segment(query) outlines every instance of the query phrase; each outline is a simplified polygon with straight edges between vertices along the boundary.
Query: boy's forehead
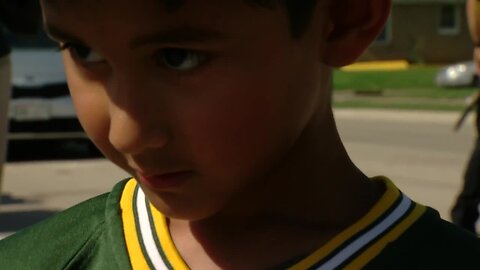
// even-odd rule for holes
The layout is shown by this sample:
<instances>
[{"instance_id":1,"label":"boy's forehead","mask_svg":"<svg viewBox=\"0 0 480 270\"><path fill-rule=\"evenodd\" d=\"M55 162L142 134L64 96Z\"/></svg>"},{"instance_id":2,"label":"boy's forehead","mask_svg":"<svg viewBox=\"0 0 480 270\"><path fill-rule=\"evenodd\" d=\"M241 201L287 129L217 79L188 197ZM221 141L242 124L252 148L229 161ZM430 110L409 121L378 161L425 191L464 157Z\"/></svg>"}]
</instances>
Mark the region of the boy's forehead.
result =
<instances>
[{"instance_id":1,"label":"boy's forehead","mask_svg":"<svg viewBox=\"0 0 480 270\"><path fill-rule=\"evenodd\" d=\"M40 0L42 7L44 17L44 21L47 31L52 26L59 29L68 29L73 25L76 29L85 27L105 25L107 21L117 23L127 22L131 28L139 27L156 28L159 24L169 28L169 23L181 23L186 22L190 23L196 19L201 24L205 22L207 17L200 15L204 12L212 12L211 5L215 3L215 0L138 0L134 1L128 0ZM230 0L229 3L241 2L244 0Z\"/></svg>"},{"instance_id":2,"label":"boy's forehead","mask_svg":"<svg viewBox=\"0 0 480 270\"><path fill-rule=\"evenodd\" d=\"M68 7L76 7L88 5L93 6L101 4L103 2L107 2L110 0L40 0L43 7L51 8ZM149 0L158 4L159 4L168 12L173 12L177 10L190 0ZM281 1L275 0L241 0L239 1L249 5L272 8ZM113 4L117 1L109 1ZM135 1L135 5L139 2ZM193 1L199 1L195 0ZM230 0L228 1L234 1Z\"/></svg>"},{"instance_id":3,"label":"boy's forehead","mask_svg":"<svg viewBox=\"0 0 480 270\"><path fill-rule=\"evenodd\" d=\"M282 23L287 18L277 9L269 9L254 7L249 2L260 0L230 0L226 1L210 0L138 0L133 4L131 0L41 0L44 16L44 25L47 32L53 38L58 41L73 41L90 45L105 44L107 36L108 42L120 40L120 44L125 45L144 36L153 37L165 44L208 43L218 42L234 37L238 40L242 40L260 31L258 26L277 27L278 22ZM277 29L283 32L288 26Z\"/></svg>"},{"instance_id":4,"label":"boy's forehead","mask_svg":"<svg viewBox=\"0 0 480 270\"><path fill-rule=\"evenodd\" d=\"M239 7L261 7L270 9L273 8L273 3L279 0L230 0L226 1L210 0L138 0L134 1L128 0L40 0L43 11L45 17L63 17L73 15L81 17L90 18L94 16L98 16L102 17L109 14L115 14L118 16L131 14L137 12L137 14L148 14L156 16L161 16L165 15L170 16L177 15L187 10L190 15L194 14L199 15L208 10L222 13L227 10L231 12ZM61 14L66 16L59 16Z\"/></svg>"},{"instance_id":5,"label":"boy's forehead","mask_svg":"<svg viewBox=\"0 0 480 270\"><path fill-rule=\"evenodd\" d=\"M98 5L108 1L102 0L41 0L42 6L45 8L52 8L71 7L73 8L81 6L89 6ZM184 4L186 0L153 0L151 1L162 5L165 10L169 12L173 12L179 8ZM113 4L115 2L109 1Z\"/></svg>"}]
</instances>

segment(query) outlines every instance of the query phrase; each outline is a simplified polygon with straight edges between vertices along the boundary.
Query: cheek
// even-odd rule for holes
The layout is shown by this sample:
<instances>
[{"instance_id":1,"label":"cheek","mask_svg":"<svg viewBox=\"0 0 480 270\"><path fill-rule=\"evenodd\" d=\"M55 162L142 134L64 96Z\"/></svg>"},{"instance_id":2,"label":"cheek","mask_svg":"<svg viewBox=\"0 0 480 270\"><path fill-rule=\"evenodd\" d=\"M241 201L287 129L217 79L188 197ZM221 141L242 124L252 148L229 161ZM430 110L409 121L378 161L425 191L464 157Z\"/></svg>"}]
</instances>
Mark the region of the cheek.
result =
<instances>
[{"instance_id":1,"label":"cheek","mask_svg":"<svg viewBox=\"0 0 480 270\"><path fill-rule=\"evenodd\" d=\"M202 164L198 164L210 173L222 178L226 177L230 178L247 177L261 170L265 163L271 163L273 158L278 156L278 152L282 151L283 141L288 135L284 128L281 113L284 101L282 90L282 86L273 82L269 84L263 79L258 81L254 78L234 78L230 76L223 76L222 81L217 80L215 88L210 87L208 93L200 97L201 101L184 106L185 110L181 115L185 117L181 122L190 124L184 126L186 140L189 144L190 152L196 156L194 160ZM277 136L280 130L284 131L283 136Z\"/></svg>"},{"instance_id":2,"label":"cheek","mask_svg":"<svg viewBox=\"0 0 480 270\"><path fill-rule=\"evenodd\" d=\"M81 124L89 138L106 157L115 164L122 168L127 172L132 173L128 167L126 159L122 154L115 150L109 140L110 118L108 108L109 104L108 99L101 87L96 85L75 82L70 80L69 85L70 85L72 98Z\"/></svg>"},{"instance_id":3,"label":"cheek","mask_svg":"<svg viewBox=\"0 0 480 270\"><path fill-rule=\"evenodd\" d=\"M201 162L200 167L209 169L212 174L219 173L221 178L253 177L272 169L274 164L284 157L300 135L304 127L314 113L318 100L314 84L304 86L312 75L299 73L302 66L292 64L290 59L282 58L281 52L271 56L277 61L259 60L266 56L257 55L256 59L265 65L250 66L248 69L232 67L214 71L215 77L205 76L195 82L197 90L201 88L202 94L197 95L195 100L181 106L183 119L177 122L189 124L182 127L191 152L195 157L196 162ZM297 73L300 78L292 77L292 73ZM195 91L194 87L186 87L191 91Z\"/></svg>"},{"instance_id":4,"label":"cheek","mask_svg":"<svg viewBox=\"0 0 480 270\"><path fill-rule=\"evenodd\" d=\"M77 113L79 119L85 131L93 141L98 142L102 142L108 139L108 134L109 120L107 108L108 104L103 102L103 98L99 95L88 93L81 93L82 91L90 89L75 89L75 87L72 91L72 96L73 100Z\"/></svg>"},{"instance_id":5,"label":"cheek","mask_svg":"<svg viewBox=\"0 0 480 270\"><path fill-rule=\"evenodd\" d=\"M108 156L113 151L108 140L109 126L110 121L108 109L108 99L102 86L97 83L82 78L72 65L65 59L65 65L67 80L72 98L78 118L83 128L88 136L103 153Z\"/></svg>"},{"instance_id":6,"label":"cheek","mask_svg":"<svg viewBox=\"0 0 480 270\"><path fill-rule=\"evenodd\" d=\"M238 101L234 104L229 103L213 108L201 115L198 115L191 129L196 131L198 142L205 142L205 148L202 152L209 153L218 159L237 160L242 160L245 153L251 153L252 149L262 145L268 135L271 123L266 119L270 118L267 113L268 109L264 107L258 106L252 102L242 102ZM237 106L243 103L244 106Z\"/></svg>"}]
</instances>

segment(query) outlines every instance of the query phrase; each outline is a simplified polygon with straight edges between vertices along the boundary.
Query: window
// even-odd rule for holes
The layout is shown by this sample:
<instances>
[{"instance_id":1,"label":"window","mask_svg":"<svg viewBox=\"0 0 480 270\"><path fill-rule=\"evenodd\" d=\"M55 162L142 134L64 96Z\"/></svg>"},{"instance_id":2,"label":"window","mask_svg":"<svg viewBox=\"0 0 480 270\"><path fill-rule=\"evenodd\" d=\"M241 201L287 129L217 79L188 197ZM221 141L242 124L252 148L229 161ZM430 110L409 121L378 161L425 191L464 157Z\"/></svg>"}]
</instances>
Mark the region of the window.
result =
<instances>
[{"instance_id":1,"label":"window","mask_svg":"<svg viewBox=\"0 0 480 270\"><path fill-rule=\"evenodd\" d=\"M460 29L460 12L458 6L453 4L445 4L440 7L440 12L438 28L438 33L445 35L455 35L459 33Z\"/></svg>"}]
</instances>

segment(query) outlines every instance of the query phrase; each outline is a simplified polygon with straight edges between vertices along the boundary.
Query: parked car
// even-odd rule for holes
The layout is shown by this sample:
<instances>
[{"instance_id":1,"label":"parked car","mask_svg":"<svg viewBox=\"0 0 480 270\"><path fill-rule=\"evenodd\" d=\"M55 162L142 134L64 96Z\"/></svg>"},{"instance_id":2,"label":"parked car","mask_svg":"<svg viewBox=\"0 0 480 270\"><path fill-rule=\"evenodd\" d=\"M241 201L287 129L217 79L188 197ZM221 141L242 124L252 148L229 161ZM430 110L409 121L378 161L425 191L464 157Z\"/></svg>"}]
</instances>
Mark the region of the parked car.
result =
<instances>
[{"instance_id":1,"label":"parked car","mask_svg":"<svg viewBox=\"0 0 480 270\"><path fill-rule=\"evenodd\" d=\"M440 87L465 87L474 86L478 84L478 77L475 72L475 66L473 61L467 61L450 65L440 69L436 76L436 85Z\"/></svg>"},{"instance_id":2,"label":"parked car","mask_svg":"<svg viewBox=\"0 0 480 270\"><path fill-rule=\"evenodd\" d=\"M12 95L9 106L9 118L10 124L8 137L9 141L15 140L58 139L65 139L86 138L77 118L67 86L60 52L55 44L42 32L37 37L18 37L12 36L8 37L12 44Z\"/></svg>"}]
</instances>

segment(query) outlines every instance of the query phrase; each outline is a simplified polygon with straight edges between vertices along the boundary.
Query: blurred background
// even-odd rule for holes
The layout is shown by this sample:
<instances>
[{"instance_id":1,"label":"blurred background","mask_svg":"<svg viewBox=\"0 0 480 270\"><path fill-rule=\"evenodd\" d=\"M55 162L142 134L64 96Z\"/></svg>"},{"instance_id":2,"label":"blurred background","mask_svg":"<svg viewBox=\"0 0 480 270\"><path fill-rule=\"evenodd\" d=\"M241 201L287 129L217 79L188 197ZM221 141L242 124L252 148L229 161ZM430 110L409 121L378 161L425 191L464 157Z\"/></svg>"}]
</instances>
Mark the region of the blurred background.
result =
<instances>
[{"instance_id":1,"label":"blurred background","mask_svg":"<svg viewBox=\"0 0 480 270\"><path fill-rule=\"evenodd\" d=\"M455 133L453 128L469 100L478 91L477 80L471 59L473 46L467 27L464 0L395 0L391 15L386 26L375 42L356 64L335 71L333 104L341 135L354 162L370 176L386 175L415 200L438 209L443 218L449 219L449 211L460 188L466 163L475 141L474 116L469 116L464 126ZM65 80L60 53L56 45L41 31L33 36L17 36L7 32L7 37L12 46L12 92L9 107L8 153L3 178L0 206L0 238L93 196L110 190L113 184L128 175L107 161L86 137L76 117Z\"/></svg>"}]
</instances>

